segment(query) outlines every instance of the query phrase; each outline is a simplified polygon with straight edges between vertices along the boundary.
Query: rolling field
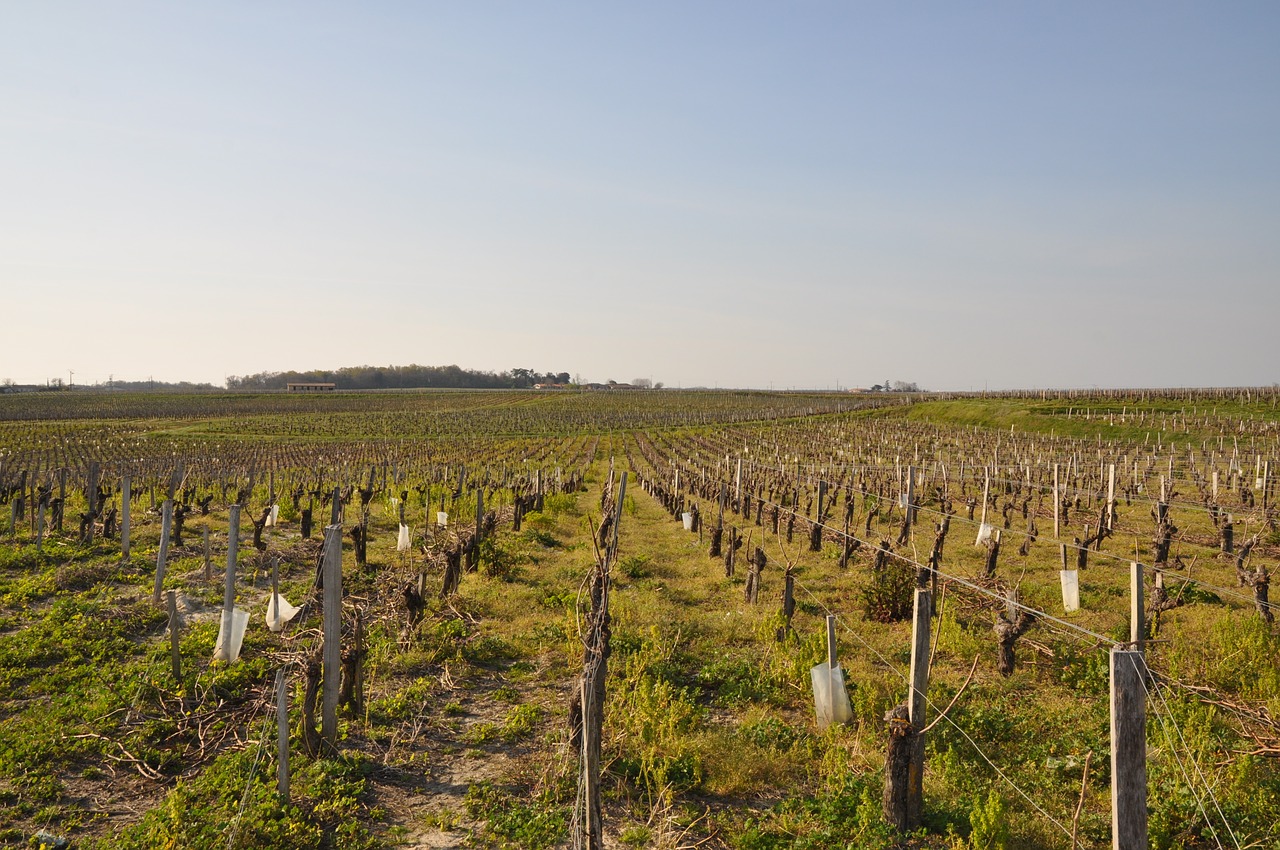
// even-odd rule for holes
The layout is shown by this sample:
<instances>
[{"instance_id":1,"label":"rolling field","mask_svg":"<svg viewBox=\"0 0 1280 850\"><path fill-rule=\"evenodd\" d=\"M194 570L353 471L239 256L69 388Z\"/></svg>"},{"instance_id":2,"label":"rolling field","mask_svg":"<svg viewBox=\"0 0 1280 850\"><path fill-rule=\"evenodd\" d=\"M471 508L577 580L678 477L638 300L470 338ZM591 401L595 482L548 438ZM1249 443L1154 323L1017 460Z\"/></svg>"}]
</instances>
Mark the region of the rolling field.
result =
<instances>
[{"instance_id":1,"label":"rolling field","mask_svg":"<svg viewBox=\"0 0 1280 850\"><path fill-rule=\"evenodd\" d=\"M607 667L598 765L605 847L827 848L842 847L1103 848L1112 840L1109 651L1130 647L1133 563L1141 564L1148 827L1151 847L1280 847L1280 672L1268 579L1280 551L1276 501L1280 422L1273 390L1221 396L924 399L759 392L398 392L297 398L284 394L44 394L0 400L0 846L66 838L83 848L556 847L571 844L584 828L581 685L596 575L608 575ZM915 588L931 592L921 820L904 835L885 823L887 712L908 699ZM332 729L321 718L324 539L339 501L343 696ZM826 660L829 617L849 695L849 722L817 728L810 670ZM229 549L235 551L229 598L250 617L236 661L213 660L226 604ZM277 633L265 623L275 570L280 594L302 611ZM287 703L289 793L279 794L277 705ZM1064 570L1079 584L1079 610L1064 610ZM127 479L130 553L121 551ZM176 606L176 672L168 599Z\"/></svg>"}]
</instances>

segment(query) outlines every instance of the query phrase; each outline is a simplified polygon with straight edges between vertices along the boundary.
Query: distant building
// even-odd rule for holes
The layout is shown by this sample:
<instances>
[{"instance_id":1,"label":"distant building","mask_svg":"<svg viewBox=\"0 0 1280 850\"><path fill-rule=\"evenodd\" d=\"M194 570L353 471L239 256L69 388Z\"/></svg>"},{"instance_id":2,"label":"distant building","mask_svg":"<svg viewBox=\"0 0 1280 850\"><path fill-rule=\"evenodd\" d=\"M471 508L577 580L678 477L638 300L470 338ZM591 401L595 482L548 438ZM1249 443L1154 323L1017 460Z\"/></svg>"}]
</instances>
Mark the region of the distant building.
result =
<instances>
[{"instance_id":1,"label":"distant building","mask_svg":"<svg viewBox=\"0 0 1280 850\"><path fill-rule=\"evenodd\" d=\"M285 385L288 392L331 392L336 390L336 384L329 382L290 382Z\"/></svg>"}]
</instances>

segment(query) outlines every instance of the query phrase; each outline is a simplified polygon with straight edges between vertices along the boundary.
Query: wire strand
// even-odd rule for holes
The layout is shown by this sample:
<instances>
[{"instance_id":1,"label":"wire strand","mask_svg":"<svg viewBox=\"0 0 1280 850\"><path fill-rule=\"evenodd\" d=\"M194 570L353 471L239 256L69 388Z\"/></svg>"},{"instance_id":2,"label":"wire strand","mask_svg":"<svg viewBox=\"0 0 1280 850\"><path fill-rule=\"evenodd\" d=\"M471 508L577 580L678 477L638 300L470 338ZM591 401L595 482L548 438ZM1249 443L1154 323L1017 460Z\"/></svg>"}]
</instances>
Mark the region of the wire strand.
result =
<instances>
[{"instance_id":1,"label":"wire strand","mask_svg":"<svg viewBox=\"0 0 1280 850\"><path fill-rule=\"evenodd\" d=\"M1176 732L1180 743L1187 753L1187 757L1199 779L1205 785L1205 794L1211 802L1233 843L1239 849L1240 844L1212 791L1212 789L1182 731L1173 715L1164 693L1167 689L1154 676L1151 680L1151 688L1147 689L1148 697L1154 691L1169 718L1169 723ZM1188 785L1203 813L1204 809L1199 797L1188 779ZM1206 813L1206 820L1217 841L1217 831ZM1140 677L1146 689L1146 677Z\"/></svg>"},{"instance_id":2,"label":"wire strand","mask_svg":"<svg viewBox=\"0 0 1280 850\"><path fill-rule=\"evenodd\" d=\"M1072 833L1064 825L1054 818L1002 770L985 752L969 734L945 713L939 713L939 717L957 730L992 769L1039 813L1070 838ZM800 581L796 580L796 584L807 594L812 601L840 623L846 632L854 637L862 646L873 654L891 671L903 680L910 692L912 688L911 679L897 668L847 624L839 614L832 611L822 602ZM937 713L938 705L928 698L927 693L921 694L928 706Z\"/></svg>"},{"instance_id":3,"label":"wire strand","mask_svg":"<svg viewBox=\"0 0 1280 850\"><path fill-rule=\"evenodd\" d=\"M1077 625L1015 600L1011 600L1003 596L963 578L936 569L899 553L885 549L887 555L901 562L936 574L941 578L957 583L983 595L993 598L1005 604L1011 604L1036 616L1052 621L1109 645L1116 644L1115 640ZM860 538L853 534L833 527L827 524L806 520L812 524L845 538L876 549L881 549L879 544ZM767 500L760 499L762 503L784 510L791 510Z\"/></svg>"}]
</instances>

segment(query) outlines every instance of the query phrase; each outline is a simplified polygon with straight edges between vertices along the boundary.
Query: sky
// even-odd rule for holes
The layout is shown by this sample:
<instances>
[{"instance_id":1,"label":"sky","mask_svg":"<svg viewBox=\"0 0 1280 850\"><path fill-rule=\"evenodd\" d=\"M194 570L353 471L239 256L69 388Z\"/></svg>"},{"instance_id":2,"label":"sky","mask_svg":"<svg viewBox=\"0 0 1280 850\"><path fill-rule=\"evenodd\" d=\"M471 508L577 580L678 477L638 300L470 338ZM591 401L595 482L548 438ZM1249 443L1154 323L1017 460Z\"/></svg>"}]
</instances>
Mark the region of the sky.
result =
<instances>
[{"instance_id":1,"label":"sky","mask_svg":"<svg viewBox=\"0 0 1280 850\"><path fill-rule=\"evenodd\" d=\"M567 371L593 381L647 378L674 386L839 388L902 380L930 389L1262 385L1280 381L1280 10L1276 2L647 2L28 2L0 0L0 380L86 384L145 379L223 382L228 375L374 364Z\"/></svg>"}]
</instances>

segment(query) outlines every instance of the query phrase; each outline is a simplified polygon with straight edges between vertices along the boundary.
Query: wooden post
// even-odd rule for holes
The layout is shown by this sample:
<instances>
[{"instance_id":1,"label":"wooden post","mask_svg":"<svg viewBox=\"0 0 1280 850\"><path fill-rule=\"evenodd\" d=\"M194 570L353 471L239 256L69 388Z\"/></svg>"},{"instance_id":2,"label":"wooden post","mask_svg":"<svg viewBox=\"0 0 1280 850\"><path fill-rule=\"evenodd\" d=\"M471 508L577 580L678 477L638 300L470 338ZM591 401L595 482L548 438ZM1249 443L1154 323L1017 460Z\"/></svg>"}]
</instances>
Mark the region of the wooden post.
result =
<instances>
[{"instance_id":1,"label":"wooden post","mask_svg":"<svg viewBox=\"0 0 1280 850\"><path fill-rule=\"evenodd\" d=\"M172 471L167 490L167 500L173 500L176 498L177 492L185 478L185 464L180 461Z\"/></svg>"},{"instance_id":2,"label":"wooden post","mask_svg":"<svg viewBox=\"0 0 1280 850\"><path fill-rule=\"evenodd\" d=\"M131 482L131 475L125 474L122 481L121 526L121 542L122 558L128 561L130 554L130 540Z\"/></svg>"},{"instance_id":3,"label":"wooden post","mask_svg":"<svg viewBox=\"0 0 1280 850\"><path fill-rule=\"evenodd\" d=\"M282 667L277 671L275 680L276 696L278 752L277 789L282 799L288 800L289 794L289 738L288 693L286 687L285 669Z\"/></svg>"},{"instance_id":4,"label":"wooden post","mask_svg":"<svg viewBox=\"0 0 1280 850\"><path fill-rule=\"evenodd\" d=\"M740 456L737 460L735 479L735 492L734 499L735 505L740 504L741 498L742 470L742 459Z\"/></svg>"},{"instance_id":5,"label":"wooden post","mask_svg":"<svg viewBox=\"0 0 1280 850\"><path fill-rule=\"evenodd\" d=\"M339 525L341 517L341 487L335 486L332 499L331 514L331 525Z\"/></svg>"},{"instance_id":6,"label":"wooden post","mask_svg":"<svg viewBox=\"0 0 1280 850\"><path fill-rule=\"evenodd\" d=\"M925 749L922 731L925 725L926 692L929 674L930 635L931 627L932 595L930 590L916 588L914 600L913 632L910 667L911 689L908 703L909 719L916 734L908 784L907 817L910 830L920 826L923 802L922 785Z\"/></svg>"},{"instance_id":7,"label":"wooden post","mask_svg":"<svg viewBox=\"0 0 1280 850\"><path fill-rule=\"evenodd\" d=\"M789 565L784 572L784 588L782 598L782 615L785 623L777 631L776 636L779 641L783 641L791 630L791 625L795 609L794 590L794 577L792 569Z\"/></svg>"},{"instance_id":8,"label":"wooden post","mask_svg":"<svg viewBox=\"0 0 1280 850\"><path fill-rule=\"evenodd\" d=\"M210 529L206 526L203 530L203 547L204 569L204 577L205 581L211 581L212 575L212 568L210 542Z\"/></svg>"},{"instance_id":9,"label":"wooden post","mask_svg":"<svg viewBox=\"0 0 1280 850\"><path fill-rule=\"evenodd\" d=\"M86 530L87 542L93 542L94 524L92 518L96 516L98 507L97 502L100 473L100 464L95 460L89 464L87 493L88 513L92 516Z\"/></svg>"},{"instance_id":10,"label":"wooden post","mask_svg":"<svg viewBox=\"0 0 1280 850\"><path fill-rule=\"evenodd\" d=\"M1142 652L1134 650L1123 650L1116 646L1111 649L1110 658L1111 765L1112 839L1112 850L1148 850L1146 753L1145 670Z\"/></svg>"},{"instance_id":11,"label":"wooden post","mask_svg":"<svg viewBox=\"0 0 1280 850\"><path fill-rule=\"evenodd\" d=\"M598 821L600 792L599 784L600 731L591 720L598 714L597 708L591 704L592 689L584 675L580 682L580 694L583 718L582 743L582 774L583 792L586 803L584 807L585 831L583 846L589 850L599 850L603 847L602 834L602 824Z\"/></svg>"},{"instance_id":12,"label":"wooden post","mask_svg":"<svg viewBox=\"0 0 1280 850\"><path fill-rule=\"evenodd\" d=\"M484 496L482 487L477 486L475 493L476 497L475 535L473 541L473 560L468 561L468 570L474 563L474 568L478 570L482 567L481 560L482 554L481 547L483 531Z\"/></svg>"},{"instance_id":13,"label":"wooden post","mask_svg":"<svg viewBox=\"0 0 1280 850\"><path fill-rule=\"evenodd\" d=\"M911 660L911 690L909 702L910 720L918 728L923 728L927 686L929 670L931 593L928 589L917 588L915 592Z\"/></svg>"},{"instance_id":14,"label":"wooden post","mask_svg":"<svg viewBox=\"0 0 1280 850\"><path fill-rule=\"evenodd\" d=\"M337 723L337 711L340 683L341 601L342 597L341 564L342 526L334 523L325 529L323 592L323 655L322 738L331 747L336 747Z\"/></svg>"},{"instance_id":15,"label":"wooden post","mask_svg":"<svg viewBox=\"0 0 1280 850\"><path fill-rule=\"evenodd\" d=\"M985 524L987 517L987 506L989 497L990 481L990 472L989 468L984 471L984 482L982 508L980 520L980 524Z\"/></svg>"},{"instance_id":16,"label":"wooden post","mask_svg":"<svg viewBox=\"0 0 1280 850\"><path fill-rule=\"evenodd\" d=\"M614 520L612 530L612 536L607 554L607 563L611 565L616 559L620 521L624 503L628 474L625 470L620 477L619 489L614 514Z\"/></svg>"},{"instance_id":17,"label":"wooden post","mask_svg":"<svg viewBox=\"0 0 1280 850\"><path fill-rule=\"evenodd\" d=\"M1055 463L1053 469L1053 508L1054 538L1059 540L1060 536L1059 522L1061 513L1060 502L1059 471L1059 465Z\"/></svg>"},{"instance_id":18,"label":"wooden post","mask_svg":"<svg viewBox=\"0 0 1280 850\"><path fill-rule=\"evenodd\" d=\"M37 497L34 514L36 522L36 549L37 553L42 553L45 524L45 509L47 501L46 497Z\"/></svg>"},{"instance_id":19,"label":"wooden post","mask_svg":"<svg viewBox=\"0 0 1280 850\"><path fill-rule=\"evenodd\" d=\"M162 523L160 543L157 561L153 595L153 604L158 606L160 604L168 552L174 504L172 499L166 499L162 507Z\"/></svg>"},{"instance_id":20,"label":"wooden post","mask_svg":"<svg viewBox=\"0 0 1280 850\"><path fill-rule=\"evenodd\" d=\"M59 495L58 493L59 504L62 506L58 512L55 530L59 533L63 533L63 523L66 507L66 486L68 470L65 466L58 470Z\"/></svg>"},{"instance_id":21,"label":"wooden post","mask_svg":"<svg viewBox=\"0 0 1280 850\"><path fill-rule=\"evenodd\" d=\"M1145 638L1143 566L1137 561L1131 563L1131 583L1130 634L1130 640L1134 650L1141 652Z\"/></svg>"},{"instance_id":22,"label":"wooden post","mask_svg":"<svg viewBox=\"0 0 1280 850\"><path fill-rule=\"evenodd\" d=\"M930 590L916 589L915 594L910 690L906 702L895 707L885 716L889 731L883 799L883 811L887 824L903 834L917 829L921 825L924 752L923 734L930 640L930 616L932 602Z\"/></svg>"},{"instance_id":23,"label":"wooden post","mask_svg":"<svg viewBox=\"0 0 1280 850\"><path fill-rule=\"evenodd\" d=\"M176 599L176 590L171 589L166 592L168 609L172 674L176 683L182 684L179 624Z\"/></svg>"},{"instance_id":24,"label":"wooden post","mask_svg":"<svg viewBox=\"0 0 1280 850\"><path fill-rule=\"evenodd\" d=\"M916 475L916 468L913 466L908 466L908 476L906 484L906 501L904 534L909 535L911 531L915 515L915 501L914 486ZM984 519L985 517L985 501L984 503Z\"/></svg>"}]
</instances>

